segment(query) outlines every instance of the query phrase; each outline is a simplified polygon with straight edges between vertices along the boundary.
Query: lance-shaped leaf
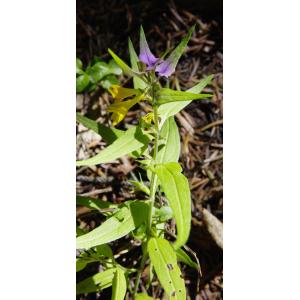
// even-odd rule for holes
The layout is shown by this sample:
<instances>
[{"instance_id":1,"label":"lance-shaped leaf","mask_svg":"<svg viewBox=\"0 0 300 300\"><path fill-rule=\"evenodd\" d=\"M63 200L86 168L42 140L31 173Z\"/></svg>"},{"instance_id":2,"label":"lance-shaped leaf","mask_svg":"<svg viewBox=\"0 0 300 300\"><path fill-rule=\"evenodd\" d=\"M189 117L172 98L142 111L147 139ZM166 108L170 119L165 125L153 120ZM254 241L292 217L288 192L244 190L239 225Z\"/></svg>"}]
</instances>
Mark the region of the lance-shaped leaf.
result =
<instances>
[{"instance_id":1,"label":"lance-shaped leaf","mask_svg":"<svg viewBox=\"0 0 300 300\"><path fill-rule=\"evenodd\" d=\"M162 127L164 123L169 117L174 115L181 111L183 109L189 104L193 101L191 100L187 101L182 101L167 103L163 104L158 107L158 113L161 120L159 125ZM196 94L199 93L210 83L213 78L213 75L210 75L200 81L198 84L191 88L186 91L192 93Z\"/></svg>"},{"instance_id":2,"label":"lance-shaped leaf","mask_svg":"<svg viewBox=\"0 0 300 300\"><path fill-rule=\"evenodd\" d=\"M180 137L177 125L175 121L174 117L170 117L165 123L161 130L160 135L161 139L158 147L159 149L156 160L157 163L176 162L178 161L180 153Z\"/></svg>"},{"instance_id":3,"label":"lance-shaped leaf","mask_svg":"<svg viewBox=\"0 0 300 300\"><path fill-rule=\"evenodd\" d=\"M126 74L131 77L135 76L140 77L141 77L141 75L140 73L133 70L120 58L110 49L108 49L108 51L113 58L114 60L117 64L123 71Z\"/></svg>"},{"instance_id":4,"label":"lance-shaped leaf","mask_svg":"<svg viewBox=\"0 0 300 300\"><path fill-rule=\"evenodd\" d=\"M168 57L166 60L161 63L156 67L156 71L162 76L168 77L174 72L178 62L183 53L186 46L191 37L192 34L195 28L195 25L189 29L188 34L184 37L180 43L172 52Z\"/></svg>"},{"instance_id":5,"label":"lance-shaped leaf","mask_svg":"<svg viewBox=\"0 0 300 300\"><path fill-rule=\"evenodd\" d=\"M100 135L108 144L110 144L125 133L125 131L114 128L110 128L84 116L79 113L76 113L76 121L80 123L87 128L92 130L96 133Z\"/></svg>"},{"instance_id":6,"label":"lance-shaped leaf","mask_svg":"<svg viewBox=\"0 0 300 300\"><path fill-rule=\"evenodd\" d=\"M157 96L157 102L159 105L171 102L183 101L201 99L211 97L213 96L210 94L197 94L189 92L182 91L178 91L166 88L163 88L158 91Z\"/></svg>"},{"instance_id":7,"label":"lance-shaped leaf","mask_svg":"<svg viewBox=\"0 0 300 300\"><path fill-rule=\"evenodd\" d=\"M176 162L178 161L180 153L180 137L177 125L175 121L174 117L170 117L164 124L160 132L160 139L158 148L158 152L156 160L157 163ZM149 180L151 179L151 175L152 173L150 169L148 169L147 172L147 176Z\"/></svg>"},{"instance_id":8,"label":"lance-shaped leaf","mask_svg":"<svg viewBox=\"0 0 300 300\"><path fill-rule=\"evenodd\" d=\"M138 150L143 147L147 147L148 144L152 137L144 134L139 126L128 129L121 137L116 140L110 145L95 156L86 160L77 161L76 166L87 166L110 162L115 160L134 151Z\"/></svg>"},{"instance_id":9,"label":"lance-shaped leaf","mask_svg":"<svg viewBox=\"0 0 300 300\"><path fill-rule=\"evenodd\" d=\"M113 278L112 287L112 300L123 300L125 296L127 287L126 284L126 279L124 273L124 271L119 267L117 267Z\"/></svg>"},{"instance_id":10,"label":"lance-shaped leaf","mask_svg":"<svg viewBox=\"0 0 300 300\"><path fill-rule=\"evenodd\" d=\"M105 201L98 199L77 195L76 198L76 204L78 205L87 207L93 210L114 209L118 206L107 201Z\"/></svg>"},{"instance_id":11,"label":"lance-shaped leaf","mask_svg":"<svg viewBox=\"0 0 300 300\"><path fill-rule=\"evenodd\" d=\"M177 256L177 259L182 262L194 269L198 270L199 268L196 262L194 262L186 252L181 248L180 248L175 251Z\"/></svg>"},{"instance_id":12,"label":"lance-shaped leaf","mask_svg":"<svg viewBox=\"0 0 300 300\"><path fill-rule=\"evenodd\" d=\"M135 300L153 300L155 299L151 297L144 293L140 293L136 295Z\"/></svg>"},{"instance_id":13,"label":"lance-shaped leaf","mask_svg":"<svg viewBox=\"0 0 300 300\"><path fill-rule=\"evenodd\" d=\"M149 206L145 202L139 201L134 201L127 205L126 205L119 210L112 216L110 217L103 223L100 226L88 233L80 236L76 238L77 249L88 249L95 246L105 244L118 239L126 235L145 222L148 214Z\"/></svg>"},{"instance_id":14,"label":"lance-shaped leaf","mask_svg":"<svg viewBox=\"0 0 300 300\"><path fill-rule=\"evenodd\" d=\"M189 186L187 178L182 174L182 168L178 163L172 162L168 163L160 164L155 166L154 171L158 176L161 186L168 200L174 216L176 222L177 232L177 238L173 246L177 249L184 245L187 241L189 236L191 220L191 203Z\"/></svg>"},{"instance_id":15,"label":"lance-shaped leaf","mask_svg":"<svg viewBox=\"0 0 300 300\"><path fill-rule=\"evenodd\" d=\"M130 59L132 69L136 72L139 72L138 63L138 57L132 43L131 39L129 37L128 42L128 44ZM146 83L138 77L134 76L133 79L133 84L135 89L142 89L142 90L146 88Z\"/></svg>"},{"instance_id":16,"label":"lance-shaped leaf","mask_svg":"<svg viewBox=\"0 0 300 300\"><path fill-rule=\"evenodd\" d=\"M82 294L96 292L100 291L111 286L112 284L113 279L116 268L112 268L96 274L92 276L87 278L76 285L76 294Z\"/></svg>"},{"instance_id":17,"label":"lance-shaped leaf","mask_svg":"<svg viewBox=\"0 0 300 300\"><path fill-rule=\"evenodd\" d=\"M151 238L148 243L148 247L149 255L155 271L162 286L169 297L170 300L186 300L186 295L185 284L181 274L181 272L177 264L176 254L173 248L168 241L162 238Z\"/></svg>"}]
</instances>

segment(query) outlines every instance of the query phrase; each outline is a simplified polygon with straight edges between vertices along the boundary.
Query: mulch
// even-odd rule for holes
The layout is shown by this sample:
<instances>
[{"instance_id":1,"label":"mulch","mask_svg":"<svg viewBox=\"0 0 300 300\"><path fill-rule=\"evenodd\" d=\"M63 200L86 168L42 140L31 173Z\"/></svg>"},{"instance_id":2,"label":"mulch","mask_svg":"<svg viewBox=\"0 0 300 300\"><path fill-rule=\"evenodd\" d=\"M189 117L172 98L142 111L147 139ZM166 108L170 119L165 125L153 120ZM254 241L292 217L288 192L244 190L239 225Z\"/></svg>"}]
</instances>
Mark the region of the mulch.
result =
<instances>
[{"instance_id":1,"label":"mulch","mask_svg":"<svg viewBox=\"0 0 300 300\"><path fill-rule=\"evenodd\" d=\"M204 210L217 218L217 222L223 222L223 90L222 11L220 1L213 1L205 7L197 1L94 1L77 0L77 45L76 54L86 65L95 56L108 60L107 48L110 48L128 62L127 39L129 35L138 50L139 25L143 25L150 47L157 56L167 48L175 46L186 33L188 28L196 23L198 28L190 41L186 53L181 59L175 74L171 77L170 86L174 88L179 87L184 90L196 84L206 75L214 74L213 83L203 91L214 94L210 101L194 101L175 117L181 134L181 151L180 162L189 181L192 193L192 228L188 246L198 255L202 272L199 289L197 287L198 273L190 268L182 266L190 299L205 300L223 299L223 251L210 229L204 217ZM117 203L136 198L127 182L128 178L132 179L138 172L142 172L131 158L122 158L118 162L92 167L81 167L77 169L77 194L86 195ZM105 110L112 101L111 96L103 90L98 90L94 93L77 95L77 111L92 119L107 125L111 124L110 116ZM86 158L96 154L107 145L102 139L80 125L77 125L77 158ZM118 261L125 266L138 262L141 254L139 247L128 236L111 244L115 253L119 254ZM102 215L77 207L77 223L92 229L102 223ZM143 112L137 104L118 127L124 129L126 124L137 124L137 120ZM77 274L78 281L99 271L99 265L93 264ZM78 297L78 299L109 299L110 293L108 288L101 293ZM163 292L155 279L149 291L159 299L163 299ZM125 86L130 84L122 76L121 81ZM125 249L129 246L129 254Z\"/></svg>"}]
</instances>

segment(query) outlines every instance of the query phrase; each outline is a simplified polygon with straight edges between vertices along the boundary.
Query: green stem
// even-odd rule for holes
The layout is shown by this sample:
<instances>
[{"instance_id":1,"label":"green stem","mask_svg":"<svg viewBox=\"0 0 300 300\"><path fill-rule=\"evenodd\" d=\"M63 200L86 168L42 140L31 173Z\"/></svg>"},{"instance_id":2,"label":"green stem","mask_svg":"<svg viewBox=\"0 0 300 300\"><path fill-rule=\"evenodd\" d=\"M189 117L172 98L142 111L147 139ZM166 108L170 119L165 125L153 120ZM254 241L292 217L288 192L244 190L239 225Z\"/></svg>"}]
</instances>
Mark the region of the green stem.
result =
<instances>
[{"instance_id":1,"label":"green stem","mask_svg":"<svg viewBox=\"0 0 300 300\"><path fill-rule=\"evenodd\" d=\"M137 293L138 287L140 280L142 272L145 266L146 261L148 257L148 255L147 248L144 253L142 258L140 267L136 277L134 289L133 294L135 300L135 298Z\"/></svg>"},{"instance_id":2,"label":"green stem","mask_svg":"<svg viewBox=\"0 0 300 300\"><path fill-rule=\"evenodd\" d=\"M149 234L151 233L152 219L152 211L154 204L157 185L157 175L153 172L152 171L150 186L150 197L149 195L150 205L148 219L148 226L147 226ZM155 163L158 151L159 130L158 125L158 115L156 103L153 108L154 116L154 126L155 130L154 139L154 148L152 160L152 163Z\"/></svg>"},{"instance_id":3,"label":"green stem","mask_svg":"<svg viewBox=\"0 0 300 300\"><path fill-rule=\"evenodd\" d=\"M153 149L152 164L156 162L157 155L158 151L159 133L159 132L158 109L156 101L153 81L152 79L151 85L152 99L153 103L154 123L154 144ZM151 231L152 221L152 210L154 205L157 186L157 176L153 171L152 173L150 182L149 209L148 219L147 226L148 234L147 238L149 241L149 239L152 235ZM138 288L138 287L142 272L145 266L146 261L148 257L147 246L146 247L146 248L143 254L143 255L138 273L136 278L135 283L133 294L134 298L135 298Z\"/></svg>"}]
</instances>

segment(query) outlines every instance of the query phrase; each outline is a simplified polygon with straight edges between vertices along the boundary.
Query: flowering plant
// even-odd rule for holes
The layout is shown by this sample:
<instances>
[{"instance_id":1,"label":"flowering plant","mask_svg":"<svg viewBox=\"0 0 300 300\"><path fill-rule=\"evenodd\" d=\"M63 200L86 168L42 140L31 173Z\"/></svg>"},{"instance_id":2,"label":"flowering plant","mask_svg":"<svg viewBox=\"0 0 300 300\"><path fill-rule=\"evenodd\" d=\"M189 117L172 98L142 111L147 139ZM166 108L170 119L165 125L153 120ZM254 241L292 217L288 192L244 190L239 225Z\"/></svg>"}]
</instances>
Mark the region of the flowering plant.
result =
<instances>
[{"instance_id":1,"label":"flowering plant","mask_svg":"<svg viewBox=\"0 0 300 300\"><path fill-rule=\"evenodd\" d=\"M209 76L187 91L174 90L162 86L160 78L169 78L174 72L177 64L196 27L191 28L188 33L165 60L165 55L159 58L150 51L142 26L140 32L140 52L138 57L129 38L130 67L110 49L108 50L115 62L127 76L133 78L133 88L127 88L116 85L111 85L109 90L115 102L108 107L108 111L112 113L112 126L117 125L124 119L129 109L141 101L146 101L151 105L152 111L140 118L138 125L131 127L125 131L104 126L77 114L77 121L100 134L110 144L95 156L85 160L77 161L77 166L88 166L107 163L126 155L133 156L146 172L150 185L143 181L130 181L137 191L143 192L144 200L127 201L119 205L96 199L81 196L77 196L77 204L87 206L92 209L99 211L107 218L100 226L87 233L79 232L77 238L77 247L80 251L77 261L77 271L83 270L89 262L99 261L105 270L77 283L77 294L91 293L112 286L112 299L124 299L127 290L133 295L134 299L154 299L145 293L139 293L139 289L142 271L147 270L149 287L155 273L169 299L186 300L185 283L179 267L178 260L199 271L199 265L188 254L186 244L190 233L191 215L191 204L189 184L187 179L182 173L182 168L178 162L180 151L180 138L174 115L188 105L191 101L211 97L211 95L200 93L207 84L213 79ZM141 245L142 255L138 268L134 265L130 268L122 266L117 260L108 244L129 234ZM176 236L165 230L165 225L170 219L174 219L176 224ZM135 282L134 286L130 285L132 278Z\"/></svg>"}]
</instances>

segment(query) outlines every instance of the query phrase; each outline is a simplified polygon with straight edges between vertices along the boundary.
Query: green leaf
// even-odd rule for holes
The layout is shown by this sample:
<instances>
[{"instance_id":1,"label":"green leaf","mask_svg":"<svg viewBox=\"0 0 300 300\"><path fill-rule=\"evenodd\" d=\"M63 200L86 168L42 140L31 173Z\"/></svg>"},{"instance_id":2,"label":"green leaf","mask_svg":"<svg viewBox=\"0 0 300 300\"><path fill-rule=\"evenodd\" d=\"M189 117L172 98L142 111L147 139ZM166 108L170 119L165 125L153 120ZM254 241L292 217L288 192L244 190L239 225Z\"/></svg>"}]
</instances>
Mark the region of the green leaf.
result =
<instances>
[{"instance_id":1,"label":"green leaf","mask_svg":"<svg viewBox=\"0 0 300 300\"><path fill-rule=\"evenodd\" d=\"M137 72L133 70L120 58L110 49L108 49L108 51L113 58L114 60L117 64L123 71L125 74L131 77L135 76L140 77L140 73Z\"/></svg>"},{"instance_id":2,"label":"green leaf","mask_svg":"<svg viewBox=\"0 0 300 300\"><path fill-rule=\"evenodd\" d=\"M83 92L88 85L90 81L90 78L88 74L84 73L85 74L79 75L76 79L76 92L79 93Z\"/></svg>"},{"instance_id":3,"label":"green leaf","mask_svg":"<svg viewBox=\"0 0 300 300\"><path fill-rule=\"evenodd\" d=\"M187 178L181 173L182 170L180 164L171 162L170 163L160 164L155 166L154 170L158 176L161 186L169 202L169 204L173 212L176 223L177 231L177 239L173 245L175 249L179 248L187 242L189 235L191 223L191 203L189 185Z\"/></svg>"},{"instance_id":4,"label":"green leaf","mask_svg":"<svg viewBox=\"0 0 300 300\"><path fill-rule=\"evenodd\" d=\"M167 103L163 104L158 107L158 113L161 120L160 123L160 127L162 127L164 123L169 117L174 115L176 114L183 109L189 104L193 101L191 100L189 101L183 101ZM199 93L210 83L213 78L213 75L210 75L200 81L198 84L191 88L186 91L192 93L196 94Z\"/></svg>"},{"instance_id":5,"label":"green leaf","mask_svg":"<svg viewBox=\"0 0 300 300\"><path fill-rule=\"evenodd\" d=\"M127 288L126 283L126 279L124 273L124 271L118 267L117 266L114 276L112 286L112 300L123 300L125 296Z\"/></svg>"},{"instance_id":6,"label":"green leaf","mask_svg":"<svg viewBox=\"0 0 300 300\"><path fill-rule=\"evenodd\" d=\"M82 69L83 65L81 60L78 58L76 58L76 74L81 74L83 73Z\"/></svg>"},{"instance_id":7,"label":"green leaf","mask_svg":"<svg viewBox=\"0 0 300 300\"><path fill-rule=\"evenodd\" d=\"M111 59L108 64L109 68L111 74L117 75L121 75L122 74L122 70L116 63L113 59Z\"/></svg>"},{"instance_id":8,"label":"green leaf","mask_svg":"<svg viewBox=\"0 0 300 300\"><path fill-rule=\"evenodd\" d=\"M196 94L189 92L182 91L178 91L166 88L163 88L158 91L157 97L157 101L159 105L171 102L182 101L193 100L207 98L213 96L210 94Z\"/></svg>"},{"instance_id":9,"label":"green leaf","mask_svg":"<svg viewBox=\"0 0 300 300\"><path fill-rule=\"evenodd\" d=\"M79 205L87 207L93 210L100 210L110 208L115 208L118 206L107 201L103 201L99 199L77 195L76 198L76 204Z\"/></svg>"},{"instance_id":10,"label":"green leaf","mask_svg":"<svg viewBox=\"0 0 300 300\"><path fill-rule=\"evenodd\" d=\"M198 266L196 262L194 262L186 252L181 248L180 248L175 251L177 256L177 259L182 262L194 269L198 270Z\"/></svg>"},{"instance_id":11,"label":"green leaf","mask_svg":"<svg viewBox=\"0 0 300 300\"><path fill-rule=\"evenodd\" d=\"M103 88L108 90L109 89L111 85L119 85L120 83L118 79L113 75L108 75L101 81L101 85Z\"/></svg>"},{"instance_id":12,"label":"green leaf","mask_svg":"<svg viewBox=\"0 0 300 300\"><path fill-rule=\"evenodd\" d=\"M185 284L181 274L181 272L177 264L176 254L174 250L168 241L162 238L151 238L148 243L148 247L149 255L155 271L162 286L169 297L170 300L186 300L186 295Z\"/></svg>"},{"instance_id":13,"label":"green leaf","mask_svg":"<svg viewBox=\"0 0 300 300\"><path fill-rule=\"evenodd\" d=\"M141 191L148 195L150 195L150 191L148 187L142 182L133 180L128 180L128 182L134 185L136 190L139 191Z\"/></svg>"},{"instance_id":14,"label":"green leaf","mask_svg":"<svg viewBox=\"0 0 300 300\"><path fill-rule=\"evenodd\" d=\"M107 75L110 74L110 69L108 65L104 62L98 62L89 68L88 72L91 77L92 77L92 82L95 83L99 82L102 79Z\"/></svg>"},{"instance_id":15,"label":"green leaf","mask_svg":"<svg viewBox=\"0 0 300 300\"><path fill-rule=\"evenodd\" d=\"M88 249L95 246L108 243L112 241L116 240L126 235L142 224L146 222L146 218L148 214L149 206L145 202L139 201L134 201L129 204L123 207L114 214L98 227L90 232L84 235L77 237L76 241L77 245L77 249Z\"/></svg>"},{"instance_id":16,"label":"green leaf","mask_svg":"<svg viewBox=\"0 0 300 300\"><path fill-rule=\"evenodd\" d=\"M111 286L112 284L113 279L116 268L112 268L96 274L80 282L76 285L76 294L82 294L96 292L100 291Z\"/></svg>"},{"instance_id":17,"label":"green leaf","mask_svg":"<svg viewBox=\"0 0 300 300\"><path fill-rule=\"evenodd\" d=\"M128 40L128 44L130 59L132 69L136 72L139 72L138 63L139 60L135 50L132 43L131 39L129 38ZM133 79L133 84L135 89L142 89L142 90L146 88L146 83L138 77L134 76Z\"/></svg>"},{"instance_id":18,"label":"green leaf","mask_svg":"<svg viewBox=\"0 0 300 300\"><path fill-rule=\"evenodd\" d=\"M136 295L135 300L153 300L155 299L151 297L144 293L140 293Z\"/></svg>"},{"instance_id":19,"label":"green leaf","mask_svg":"<svg viewBox=\"0 0 300 300\"><path fill-rule=\"evenodd\" d=\"M157 156L156 162L158 163L173 162L177 162L179 158L180 152L180 137L177 125L175 121L174 117L169 117L171 118L168 118L161 130L160 134L161 140L159 143L159 150Z\"/></svg>"},{"instance_id":20,"label":"green leaf","mask_svg":"<svg viewBox=\"0 0 300 300\"><path fill-rule=\"evenodd\" d=\"M125 131L114 128L110 128L84 116L79 113L76 113L76 120L87 128L92 130L96 133L100 135L108 144L110 144L115 141L118 137L122 136L125 132Z\"/></svg>"},{"instance_id":21,"label":"green leaf","mask_svg":"<svg viewBox=\"0 0 300 300\"><path fill-rule=\"evenodd\" d=\"M180 152L180 137L177 125L175 121L174 117L171 117L166 120L161 130L160 135L161 140L159 142L158 152L156 161L158 163L173 162L177 162L179 158ZM150 181L151 178L151 173L152 173L150 169L148 169L147 172L147 176Z\"/></svg>"},{"instance_id":22,"label":"green leaf","mask_svg":"<svg viewBox=\"0 0 300 300\"><path fill-rule=\"evenodd\" d=\"M95 156L86 160L77 161L76 166L87 166L100 164L110 162L115 160L134 151L138 150L143 147L147 147L151 137L148 135L143 134L142 129L138 126L129 129L120 137L116 140L110 145Z\"/></svg>"}]
</instances>

